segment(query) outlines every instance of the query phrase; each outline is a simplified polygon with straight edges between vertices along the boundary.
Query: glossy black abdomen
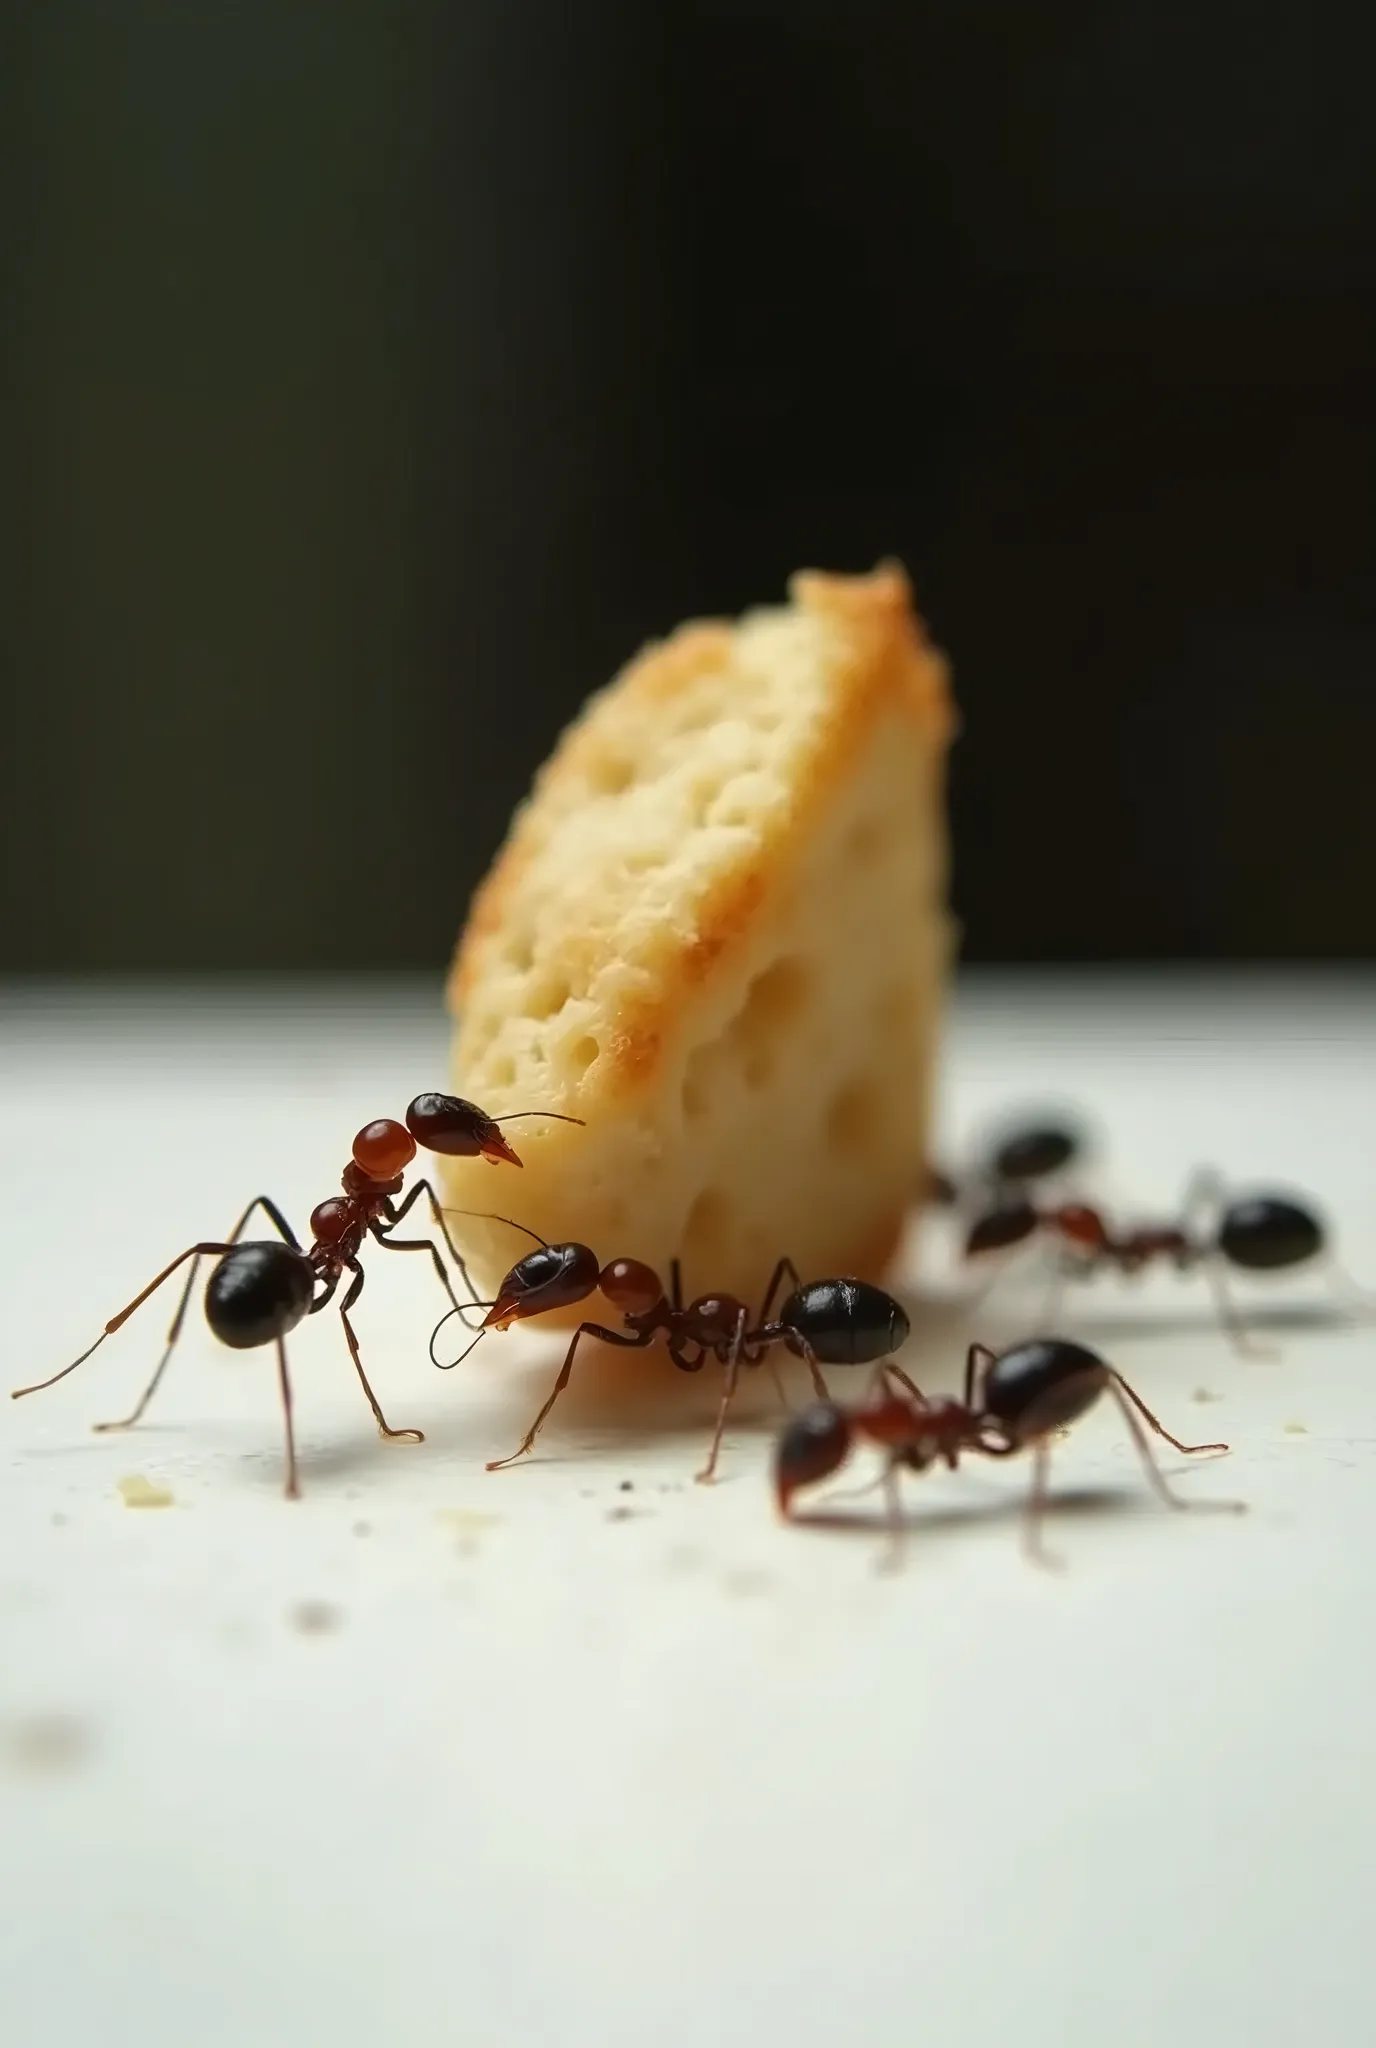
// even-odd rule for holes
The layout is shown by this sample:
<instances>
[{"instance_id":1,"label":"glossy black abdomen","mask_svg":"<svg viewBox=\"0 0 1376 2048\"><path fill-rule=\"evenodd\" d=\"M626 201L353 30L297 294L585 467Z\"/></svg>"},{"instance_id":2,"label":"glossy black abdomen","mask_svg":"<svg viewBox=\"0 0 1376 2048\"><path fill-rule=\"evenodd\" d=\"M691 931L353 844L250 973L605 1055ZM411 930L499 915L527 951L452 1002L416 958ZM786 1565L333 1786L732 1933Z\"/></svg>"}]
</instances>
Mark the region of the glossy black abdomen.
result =
<instances>
[{"instance_id":1,"label":"glossy black abdomen","mask_svg":"<svg viewBox=\"0 0 1376 2048\"><path fill-rule=\"evenodd\" d=\"M1030 1340L999 1354L987 1369L980 1393L980 1406L1015 1439L1028 1441L1071 1423L1091 1407L1107 1381L1107 1368L1094 1352L1066 1340L1047 1338Z\"/></svg>"},{"instance_id":2,"label":"glossy black abdomen","mask_svg":"<svg viewBox=\"0 0 1376 2048\"><path fill-rule=\"evenodd\" d=\"M222 1256L207 1282L204 1305L207 1322L217 1339L232 1349L256 1348L288 1333L307 1315L314 1291L315 1274L308 1258L300 1251L278 1241L254 1241L237 1245Z\"/></svg>"},{"instance_id":3,"label":"glossy black abdomen","mask_svg":"<svg viewBox=\"0 0 1376 2048\"><path fill-rule=\"evenodd\" d=\"M908 1318L899 1304L882 1289L851 1277L810 1282L788 1297L779 1313L779 1321L803 1336L820 1362L834 1365L873 1364L899 1348L908 1336Z\"/></svg>"}]
</instances>

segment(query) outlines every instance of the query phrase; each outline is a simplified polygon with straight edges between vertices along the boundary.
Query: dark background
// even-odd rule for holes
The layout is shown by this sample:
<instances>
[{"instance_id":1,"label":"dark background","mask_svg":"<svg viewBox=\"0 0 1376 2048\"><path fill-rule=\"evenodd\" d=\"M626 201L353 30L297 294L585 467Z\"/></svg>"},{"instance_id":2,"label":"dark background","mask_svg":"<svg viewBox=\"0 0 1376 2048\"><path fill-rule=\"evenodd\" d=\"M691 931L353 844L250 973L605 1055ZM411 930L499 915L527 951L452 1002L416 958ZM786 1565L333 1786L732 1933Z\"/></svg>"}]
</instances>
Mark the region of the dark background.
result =
<instances>
[{"instance_id":1,"label":"dark background","mask_svg":"<svg viewBox=\"0 0 1376 2048\"><path fill-rule=\"evenodd\" d=\"M795 565L857 568L899 554L955 667L965 727L953 764L958 906L980 960L1376 955L1376 319L1376 9L1326 0L912 0L686 6L682 0L183 0L42 0L10 25L0 169L4 269L2 964L29 970L438 965L529 774L587 691L677 618L775 597Z\"/></svg>"}]
</instances>

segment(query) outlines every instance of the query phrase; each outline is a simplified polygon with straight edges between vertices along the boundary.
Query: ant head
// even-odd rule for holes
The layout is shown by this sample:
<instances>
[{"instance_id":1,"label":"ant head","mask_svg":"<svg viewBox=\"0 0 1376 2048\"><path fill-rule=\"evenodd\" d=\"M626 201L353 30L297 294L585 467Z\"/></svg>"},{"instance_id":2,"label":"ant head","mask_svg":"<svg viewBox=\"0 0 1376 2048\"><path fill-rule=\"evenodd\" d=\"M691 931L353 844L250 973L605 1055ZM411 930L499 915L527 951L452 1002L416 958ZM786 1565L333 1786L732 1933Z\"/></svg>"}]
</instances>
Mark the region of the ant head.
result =
<instances>
[{"instance_id":1,"label":"ant head","mask_svg":"<svg viewBox=\"0 0 1376 2048\"><path fill-rule=\"evenodd\" d=\"M367 1124L355 1137L352 1148L352 1164L369 1182L386 1183L398 1178L415 1157L416 1141L405 1127L391 1119L380 1119Z\"/></svg>"},{"instance_id":2,"label":"ant head","mask_svg":"<svg viewBox=\"0 0 1376 2048\"><path fill-rule=\"evenodd\" d=\"M844 1411L835 1403L820 1400L807 1406L792 1418L777 1439L774 1461L774 1484L780 1512L788 1514L792 1495L799 1487L815 1483L837 1470L847 1455L851 1440L851 1425Z\"/></svg>"},{"instance_id":3,"label":"ant head","mask_svg":"<svg viewBox=\"0 0 1376 2048\"><path fill-rule=\"evenodd\" d=\"M450 1095L429 1092L414 1099L406 1111L406 1127L414 1140L431 1152L447 1156L483 1157L493 1164L503 1162L519 1167L523 1163L502 1134L496 1122L472 1102Z\"/></svg>"},{"instance_id":4,"label":"ant head","mask_svg":"<svg viewBox=\"0 0 1376 2048\"><path fill-rule=\"evenodd\" d=\"M576 1242L543 1246L527 1254L507 1273L481 1327L505 1329L513 1322L582 1301L600 1285L600 1265L593 1250Z\"/></svg>"},{"instance_id":5,"label":"ant head","mask_svg":"<svg viewBox=\"0 0 1376 2048\"><path fill-rule=\"evenodd\" d=\"M603 1268L598 1278L598 1287L610 1304L625 1316L646 1314L655 1309L664 1298L664 1289L658 1274L646 1264L632 1259L617 1259Z\"/></svg>"},{"instance_id":6,"label":"ant head","mask_svg":"<svg viewBox=\"0 0 1376 2048\"><path fill-rule=\"evenodd\" d=\"M1028 1200L1018 1197L997 1204L975 1220L968 1231L963 1249L966 1258L1009 1248L1024 1240L1034 1232L1039 1222L1038 1212Z\"/></svg>"}]
</instances>

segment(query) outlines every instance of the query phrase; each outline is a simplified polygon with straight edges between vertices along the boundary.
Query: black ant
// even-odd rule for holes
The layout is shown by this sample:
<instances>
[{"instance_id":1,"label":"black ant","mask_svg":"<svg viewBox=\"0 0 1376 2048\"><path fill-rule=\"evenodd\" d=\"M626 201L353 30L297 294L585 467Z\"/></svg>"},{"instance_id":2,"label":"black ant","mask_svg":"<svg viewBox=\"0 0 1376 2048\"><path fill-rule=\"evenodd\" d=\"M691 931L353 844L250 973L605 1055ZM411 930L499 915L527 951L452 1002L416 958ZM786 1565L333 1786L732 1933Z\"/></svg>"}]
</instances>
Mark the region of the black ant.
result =
<instances>
[{"instance_id":1,"label":"black ant","mask_svg":"<svg viewBox=\"0 0 1376 2048\"><path fill-rule=\"evenodd\" d=\"M326 1198L311 1212L311 1245L304 1251L276 1203L262 1194L249 1203L225 1242L198 1242L179 1255L113 1319L86 1352L47 1380L13 1391L15 1400L53 1385L80 1366L188 1259L192 1263L158 1364L136 1407L123 1420L95 1425L101 1434L134 1426L144 1414L164 1374L180 1334L201 1256L218 1256L205 1291L205 1315L213 1335L227 1347L242 1351L275 1342L285 1427L287 1497L299 1494L285 1337L305 1317L330 1303L345 1270L353 1276L339 1310L352 1361L383 1438L420 1443L422 1431L390 1427L365 1373L349 1314L364 1286L364 1272L357 1258L366 1236L388 1250L427 1252L455 1311L460 1307L437 1247L430 1239L401 1240L392 1234L422 1194L466 1285L474 1292L463 1261L449 1235L437 1197L428 1180L419 1180L398 1207L403 1175L420 1146L440 1155L474 1157L521 1166L521 1161L498 1127L501 1122L462 1098L435 1093L418 1096L407 1109L405 1125L386 1118L371 1122L358 1133L342 1177L343 1194ZM283 1241L240 1241L250 1218L260 1207ZM520 1116L555 1116L555 1112L531 1111Z\"/></svg>"},{"instance_id":2,"label":"black ant","mask_svg":"<svg viewBox=\"0 0 1376 2048\"><path fill-rule=\"evenodd\" d=\"M955 1471L961 1454L975 1452L1000 1459L1030 1448L1034 1460L1027 1529L1028 1549L1040 1562L1051 1562L1040 1545L1040 1525L1046 1502L1051 1438L1083 1415L1106 1389L1116 1398L1153 1488L1168 1505L1182 1509L1195 1505L1174 1493L1161 1473L1143 1425L1184 1455L1227 1452L1225 1443L1186 1445L1169 1433L1122 1375L1089 1350L1063 1339L1040 1337L997 1353L977 1343L968 1348L962 1399L928 1397L894 1364L880 1366L870 1398L850 1411L828 1401L811 1405L790 1420L777 1441L774 1465L776 1497L785 1515L797 1490L828 1477L840 1467L857 1439L870 1440L888 1453L883 1479L894 1537L901 1531L897 1478L903 1468L921 1472L940 1461ZM1208 1503L1202 1505L1237 1507L1238 1503Z\"/></svg>"},{"instance_id":3,"label":"black ant","mask_svg":"<svg viewBox=\"0 0 1376 2048\"><path fill-rule=\"evenodd\" d=\"M1327 1233L1312 1210L1289 1198L1263 1192L1223 1201L1215 1226L1205 1233L1190 1229L1190 1212L1204 1200L1220 1201L1220 1186L1213 1174L1197 1174L1182 1206L1183 1223L1152 1224L1115 1233L1097 1208L1078 1202L1041 1207L1021 1193L997 1199L971 1224L963 1247L967 1258L1009 1249L1041 1231L1061 1241L1064 1276L1079 1278L1107 1265L1131 1276L1157 1260L1170 1260L1181 1273L1202 1268L1211 1282L1223 1327L1240 1349L1256 1351L1228 1296L1223 1268L1259 1273L1290 1269L1314 1259L1326 1249Z\"/></svg>"},{"instance_id":4,"label":"black ant","mask_svg":"<svg viewBox=\"0 0 1376 2048\"><path fill-rule=\"evenodd\" d=\"M982 1162L963 1184L934 1166L928 1168L928 1198L938 1206L953 1207L968 1199L988 1195L991 1191L1021 1189L1060 1174L1083 1155L1082 1134L1064 1124L1032 1123L1012 1126L990 1146Z\"/></svg>"},{"instance_id":5,"label":"black ant","mask_svg":"<svg viewBox=\"0 0 1376 2048\"><path fill-rule=\"evenodd\" d=\"M554 1403L567 1386L580 1341L589 1336L625 1348L646 1348L662 1337L673 1363L684 1372L698 1372L710 1356L724 1366L725 1378L708 1459L696 1477L703 1484L713 1480L728 1412L737 1388L741 1366L759 1365L773 1345L781 1345L806 1363L819 1399L830 1398L819 1365L872 1364L901 1347L909 1332L908 1316L894 1299L876 1286L849 1277L802 1283L791 1259L779 1259L754 1320L745 1303L727 1294L702 1295L683 1306L679 1260L672 1261L669 1293L652 1267L635 1259L619 1258L604 1265L589 1247L577 1243L549 1244L524 1225L511 1224L536 1240L538 1247L513 1265L496 1292L476 1336L458 1358L444 1363L435 1356L435 1340L457 1309L446 1315L431 1336L431 1360L446 1371L461 1363L489 1328L502 1329L545 1312L573 1305L598 1292L624 1320L620 1331L587 1320L575 1331L552 1389L516 1451L487 1465L496 1471L529 1452ZM786 1277L794 1287L771 1320L776 1295Z\"/></svg>"}]
</instances>

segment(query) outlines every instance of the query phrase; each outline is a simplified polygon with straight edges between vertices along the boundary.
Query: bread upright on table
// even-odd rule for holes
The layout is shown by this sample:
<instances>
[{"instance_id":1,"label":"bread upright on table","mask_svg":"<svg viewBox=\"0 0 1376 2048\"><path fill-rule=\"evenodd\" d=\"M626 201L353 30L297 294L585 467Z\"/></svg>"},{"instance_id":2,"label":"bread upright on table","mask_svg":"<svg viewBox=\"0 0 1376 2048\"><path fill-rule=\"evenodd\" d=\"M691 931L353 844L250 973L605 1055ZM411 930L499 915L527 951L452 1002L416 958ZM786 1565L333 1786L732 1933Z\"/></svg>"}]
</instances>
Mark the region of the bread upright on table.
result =
<instances>
[{"instance_id":1,"label":"bread upright on table","mask_svg":"<svg viewBox=\"0 0 1376 2048\"><path fill-rule=\"evenodd\" d=\"M585 707L540 773L474 903L450 975L454 1087L495 1114L542 1107L582 1117L585 1127L529 1120L509 1127L525 1169L497 1189L482 1161L445 1160L446 1201L460 1209L500 1209L553 1241L580 1240L606 1259L635 1256L663 1271L679 1255L687 1294L727 1291L755 1305L778 1257L788 1253L805 1277L879 1277L923 1184L933 1067L952 929L946 906L945 756L953 725L946 662L928 643L902 570L887 564L868 576L795 575L788 606L750 612L737 623L690 623L643 652ZM531 1243L504 1224L453 1219L484 1293Z\"/></svg>"}]
</instances>

